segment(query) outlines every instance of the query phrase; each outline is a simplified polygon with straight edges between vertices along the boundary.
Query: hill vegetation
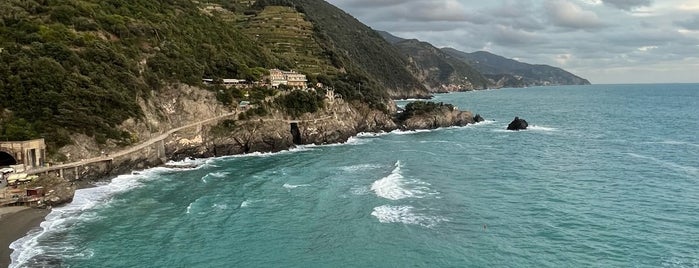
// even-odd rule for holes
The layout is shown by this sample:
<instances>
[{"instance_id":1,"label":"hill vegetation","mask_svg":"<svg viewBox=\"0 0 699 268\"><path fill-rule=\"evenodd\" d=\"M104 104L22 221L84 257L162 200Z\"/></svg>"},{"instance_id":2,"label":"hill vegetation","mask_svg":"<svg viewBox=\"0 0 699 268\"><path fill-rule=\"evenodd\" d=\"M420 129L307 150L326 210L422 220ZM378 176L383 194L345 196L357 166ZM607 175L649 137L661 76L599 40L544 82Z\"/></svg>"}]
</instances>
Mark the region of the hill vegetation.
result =
<instances>
[{"instance_id":1,"label":"hill vegetation","mask_svg":"<svg viewBox=\"0 0 699 268\"><path fill-rule=\"evenodd\" d=\"M544 86L551 85L588 85L590 82L560 68L544 65L536 65L525 63L510 59L487 52L481 51L471 53L467 53L450 48L444 48L443 51L452 56L466 62L475 68L491 80L496 85L502 87Z\"/></svg>"},{"instance_id":2,"label":"hill vegetation","mask_svg":"<svg viewBox=\"0 0 699 268\"><path fill-rule=\"evenodd\" d=\"M130 134L117 127L128 118L143 119L138 100L147 99L153 93L176 84L185 84L200 87L202 78L242 78L260 81L268 68L293 69L309 75L310 81L332 87L348 101L368 103L371 107L385 110L389 97L427 95L426 89L406 70L407 63L399 52L370 29L352 17L324 1L316 0L287 1L283 0L239 1L140 0L130 1L64 0L8 0L0 2L0 91L4 92L0 104L0 140L21 140L44 137L52 150L71 143L71 134L80 133L93 137L101 144L109 140L124 145L134 142ZM244 98L242 93L208 86L222 102L232 104ZM289 113L311 110L318 105L290 108ZM291 99L279 103L296 103Z\"/></svg>"},{"instance_id":3,"label":"hill vegetation","mask_svg":"<svg viewBox=\"0 0 699 268\"><path fill-rule=\"evenodd\" d=\"M412 65L415 75L430 91L435 92L461 91L479 89L484 89L489 87L489 81L467 63L448 54L435 47L429 43L420 41L415 39L404 39L393 36L386 32L378 32L388 41L392 41L393 45L399 49L409 60Z\"/></svg>"},{"instance_id":4,"label":"hill vegetation","mask_svg":"<svg viewBox=\"0 0 699 268\"><path fill-rule=\"evenodd\" d=\"M99 142L112 139L122 143L129 143L129 134L118 130L116 126L128 118L138 118L142 115L136 99L171 83L200 84L202 77L238 77L257 78L256 66L276 66L280 61L273 54L258 50L255 42L223 21L204 14L194 2L185 0L109 1L65 0L61 1L8 0L0 3L0 88L4 97L0 99L1 125L0 140L18 140L45 137L53 149L70 143L69 135L74 132L95 136Z\"/></svg>"}]
</instances>

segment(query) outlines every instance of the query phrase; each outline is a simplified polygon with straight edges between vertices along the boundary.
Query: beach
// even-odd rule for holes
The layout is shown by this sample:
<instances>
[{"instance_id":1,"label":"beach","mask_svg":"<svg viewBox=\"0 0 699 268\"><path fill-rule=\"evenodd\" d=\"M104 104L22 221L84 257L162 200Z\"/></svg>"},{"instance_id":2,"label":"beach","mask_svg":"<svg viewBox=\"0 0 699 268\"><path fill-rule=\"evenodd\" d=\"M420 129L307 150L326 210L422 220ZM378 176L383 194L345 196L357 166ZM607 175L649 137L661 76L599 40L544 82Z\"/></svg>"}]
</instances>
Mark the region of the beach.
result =
<instances>
[{"instance_id":1,"label":"beach","mask_svg":"<svg viewBox=\"0 0 699 268\"><path fill-rule=\"evenodd\" d=\"M39 227L39 225L50 211L46 209L37 209L25 207L0 207L0 229L2 230L0 233L0 267L8 267L11 261L10 257L12 250L8 247L11 243L26 235L31 230Z\"/></svg>"}]
</instances>

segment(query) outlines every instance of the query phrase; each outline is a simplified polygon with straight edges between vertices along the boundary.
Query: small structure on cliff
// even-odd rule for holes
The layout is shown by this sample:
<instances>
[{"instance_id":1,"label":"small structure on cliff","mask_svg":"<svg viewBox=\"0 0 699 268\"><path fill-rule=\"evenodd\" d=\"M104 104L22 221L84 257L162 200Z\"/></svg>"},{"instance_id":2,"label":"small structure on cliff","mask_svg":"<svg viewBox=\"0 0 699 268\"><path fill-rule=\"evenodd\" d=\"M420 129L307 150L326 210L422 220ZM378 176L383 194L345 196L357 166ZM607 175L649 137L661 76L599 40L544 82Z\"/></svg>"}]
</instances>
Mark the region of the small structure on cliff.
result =
<instances>
[{"instance_id":1,"label":"small structure on cliff","mask_svg":"<svg viewBox=\"0 0 699 268\"><path fill-rule=\"evenodd\" d=\"M36 140L20 141L14 141L0 142L0 167L4 166L23 165L24 168L29 169L44 166L46 157L46 147L44 139L34 139Z\"/></svg>"}]
</instances>

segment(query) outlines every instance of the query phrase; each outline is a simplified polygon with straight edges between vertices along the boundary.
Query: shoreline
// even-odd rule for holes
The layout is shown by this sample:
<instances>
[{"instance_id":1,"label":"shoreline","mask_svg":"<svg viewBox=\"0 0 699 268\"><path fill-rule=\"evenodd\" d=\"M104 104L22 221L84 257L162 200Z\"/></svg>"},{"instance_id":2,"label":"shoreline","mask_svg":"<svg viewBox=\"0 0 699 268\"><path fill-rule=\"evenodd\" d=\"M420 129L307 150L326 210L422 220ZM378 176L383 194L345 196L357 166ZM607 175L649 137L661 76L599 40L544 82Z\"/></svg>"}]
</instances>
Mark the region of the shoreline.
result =
<instances>
[{"instance_id":1,"label":"shoreline","mask_svg":"<svg viewBox=\"0 0 699 268\"><path fill-rule=\"evenodd\" d=\"M2 228L2 232L0 234L0 267L8 267L11 261L10 257L13 250L9 248L10 244L19 239L25 236L32 230L38 228L45 218L50 212L51 210L26 207L0 207L0 228Z\"/></svg>"}]
</instances>

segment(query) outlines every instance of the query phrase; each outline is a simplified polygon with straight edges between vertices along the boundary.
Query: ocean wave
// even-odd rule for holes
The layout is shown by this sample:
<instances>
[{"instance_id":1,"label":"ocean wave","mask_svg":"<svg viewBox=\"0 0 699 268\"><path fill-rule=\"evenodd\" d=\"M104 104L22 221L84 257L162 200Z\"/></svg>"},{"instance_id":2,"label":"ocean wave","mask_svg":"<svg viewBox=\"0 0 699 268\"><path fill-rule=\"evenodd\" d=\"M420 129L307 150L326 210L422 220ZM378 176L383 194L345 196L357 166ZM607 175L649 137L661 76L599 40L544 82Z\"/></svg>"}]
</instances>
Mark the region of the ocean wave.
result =
<instances>
[{"instance_id":1,"label":"ocean wave","mask_svg":"<svg viewBox=\"0 0 699 268\"><path fill-rule=\"evenodd\" d=\"M558 131L558 129L550 127L547 127L535 125L532 125L527 127L527 130L536 131L553 132Z\"/></svg>"},{"instance_id":2,"label":"ocean wave","mask_svg":"<svg viewBox=\"0 0 699 268\"><path fill-rule=\"evenodd\" d=\"M383 166L376 164L357 164L359 165L346 166L340 167L340 169L346 172L353 172L371 170L380 168Z\"/></svg>"},{"instance_id":3,"label":"ocean wave","mask_svg":"<svg viewBox=\"0 0 699 268\"><path fill-rule=\"evenodd\" d=\"M134 189L142 186L144 181L155 178L163 169L150 169L139 173L119 176L113 179L110 183L90 188L80 189L76 190L74 197L71 203L58 207L54 207L41 224L39 229L16 241L14 241L9 247L14 250L11 256L11 263L10 267L21 267L26 266L31 259L35 257L52 251L54 245L50 247L46 246L39 246L39 239L67 231L79 221L88 221L96 219L95 214L91 212L96 208L110 205L111 199L114 195Z\"/></svg>"},{"instance_id":4,"label":"ocean wave","mask_svg":"<svg viewBox=\"0 0 699 268\"><path fill-rule=\"evenodd\" d=\"M436 192L431 192L428 187L429 183L424 182L417 180L405 180L401 170L402 165L400 161L396 161L394 170L390 174L372 183L371 190L375 192L377 196L387 199L394 200L398 200L406 198L422 198L427 195L432 195L439 194Z\"/></svg>"},{"instance_id":5,"label":"ocean wave","mask_svg":"<svg viewBox=\"0 0 699 268\"><path fill-rule=\"evenodd\" d=\"M441 222L448 221L446 218L434 216L422 215L415 212L415 208L411 206L400 206L382 205L373 209L371 215L377 218L382 223L399 223L411 225L417 225L429 228L433 227Z\"/></svg>"},{"instance_id":6,"label":"ocean wave","mask_svg":"<svg viewBox=\"0 0 699 268\"><path fill-rule=\"evenodd\" d=\"M359 195L357 196L367 195L370 191L369 187L365 186L358 186L351 188L350 191L353 195Z\"/></svg>"},{"instance_id":7,"label":"ocean wave","mask_svg":"<svg viewBox=\"0 0 699 268\"><path fill-rule=\"evenodd\" d=\"M301 187L308 187L312 186L310 184L306 184L296 185L285 183L283 186L283 188L290 189L295 189Z\"/></svg>"}]
</instances>

